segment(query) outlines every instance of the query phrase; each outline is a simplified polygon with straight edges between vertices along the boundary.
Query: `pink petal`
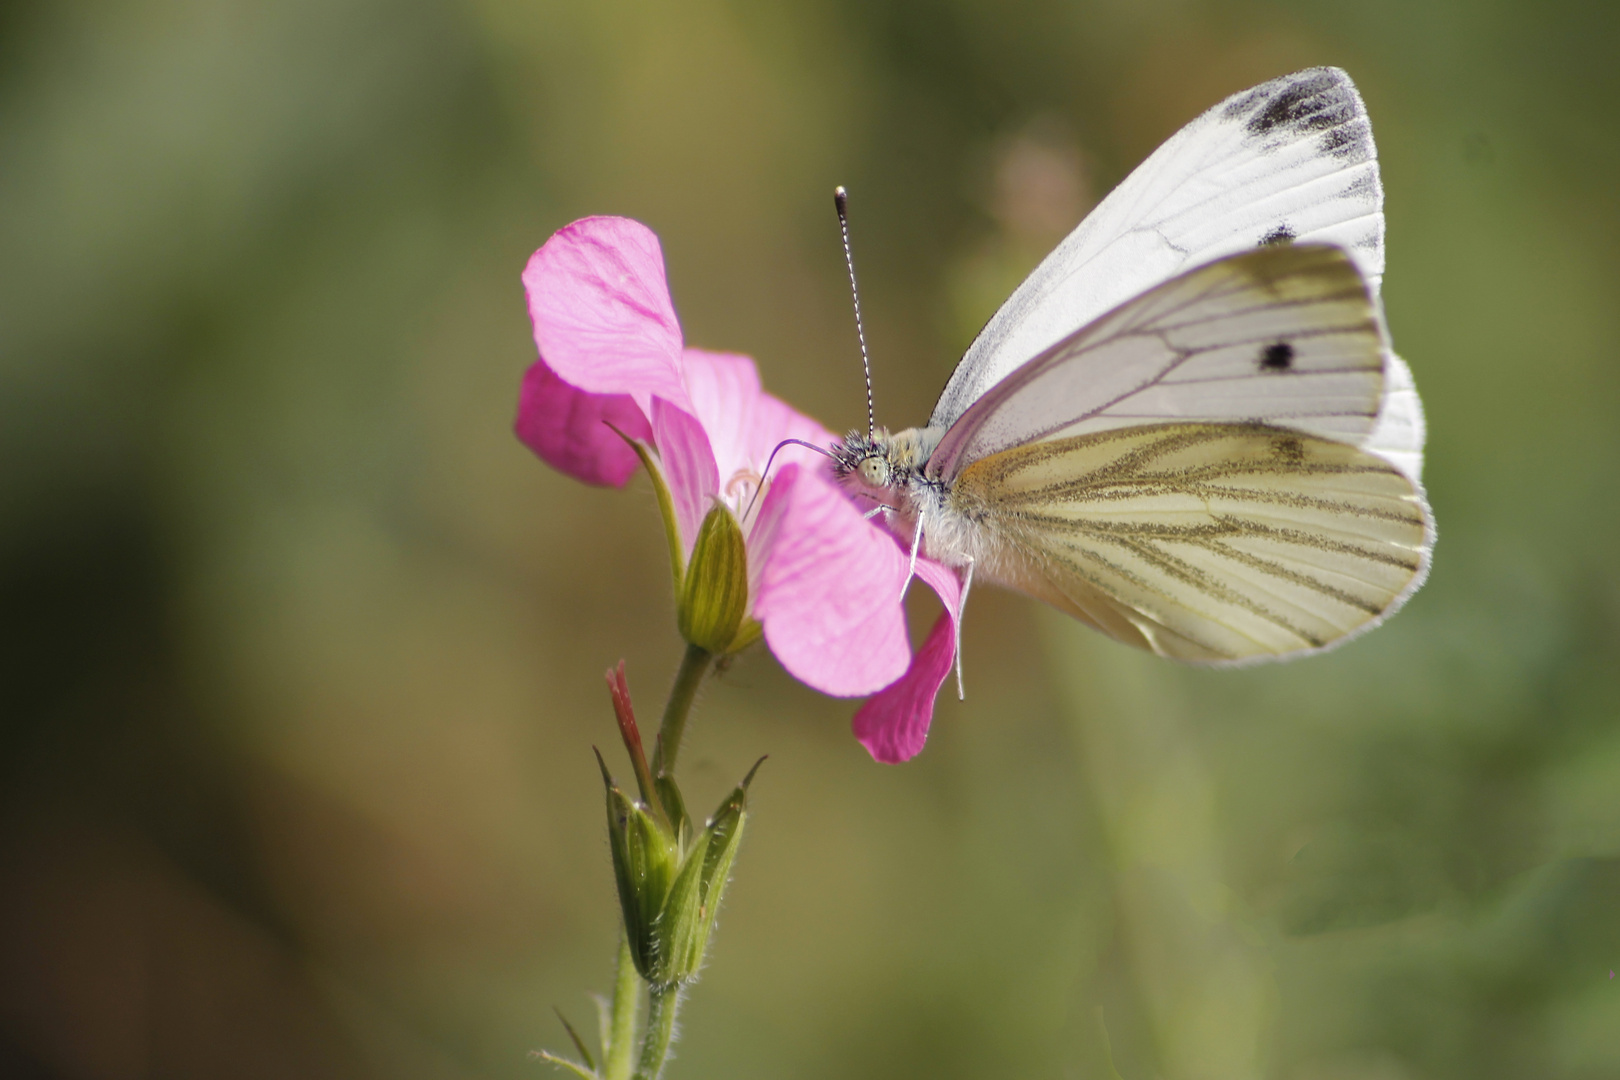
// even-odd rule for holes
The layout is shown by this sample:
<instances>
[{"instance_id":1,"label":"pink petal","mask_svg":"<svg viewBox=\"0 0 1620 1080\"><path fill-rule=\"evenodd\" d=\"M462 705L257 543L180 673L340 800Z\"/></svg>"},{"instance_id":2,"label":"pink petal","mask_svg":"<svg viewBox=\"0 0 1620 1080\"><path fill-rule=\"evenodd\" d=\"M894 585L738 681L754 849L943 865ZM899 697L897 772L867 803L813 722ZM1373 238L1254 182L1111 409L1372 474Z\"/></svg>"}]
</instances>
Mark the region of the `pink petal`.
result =
<instances>
[{"instance_id":1,"label":"pink petal","mask_svg":"<svg viewBox=\"0 0 1620 1080\"><path fill-rule=\"evenodd\" d=\"M852 723L853 733L875 760L884 763L899 763L914 757L923 749L931 723L933 707L939 689L952 670L955 651L955 620L948 609L936 622L929 636L903 677L868 700L855 714Z\"/></svg>"},{"instance_id":2,"label":"pink petal","mask_svg":"<svg viewBox=\"0 0 1620 1080\"><path fill-rule=\"evenodd\" d=\"M762 392L759 377L753 360L746 356L688 348L683 353L683 363L691 410L708 434L718 468L725 477L746 465L743 435L744 419L751 415Z\"/></svg>"},{"instance_id":3,"label":"pink petal","mask_svg":"<svg viewBox=\"0 0 1620 1080\"><path fill-rule=\"evenodd\" d=\"M777 471L749 538L751 570L757 573L753 607L771 651L792 675L816 689L835 696L855 696L870 693L897 680L907 668L910 651L898 589L905 572L905 558L890 537L867 522L829 478L810 468L792 463Z\"/></svg>"},{"instance_id":4,"label":"pink petal","mask_svg":"<svg viewBox=\"0 0 1620 1080\"><path fill-rule=\"evenodd\" d=\"M697 419L661 398L652 401L652 432L664 478L670 491L685 554L690 557L698 529L711 507L719 486L715 457L710 447L710 439Z\"/></svg>"},{"instance_id":5,"label":"pink petal","mask_svg":"<svg viewBox=\"0 0 1620 1080\"><path fill-rule=\"evenodd\" d=\"M927 557L918 559L917 576L933 588L946 608L903 677L881 691L858 710L851 725L857 738L879 762L892 763L906 761L921 751L931 725L933 707L940 687L951 672L955 656L956 628L961 609L961 580L957 572Z\"/></svg>"},{"instance_id":6,"label":"pink petal","mask_svg":"<svg viewBox=\"0 0 1620 1080\"><path fill-rule=\"evenodd\" d=\"M607 425L612 424L629 437L647 440L652 432L638 405L626 394L605 395L584 393L558 378L543 362L535 362L524 376L515 428L517 436L543 460L565 474L591 484L622 487L640 464L633 450Z\"/></svg>"},{"instance_id":7,"label":"pink petal","mask_svg":"<svg viewBox=\"0 0 1620 1080\"><path fill-rule=\"evenodd\" d=\"M754 361L746 356L687 348L684 354L686 381L693 412L709 434L723 484L739 471L761 472L772 451L785 439L796 438L824 446L833 441L830 431L762 390ZM810 461L814 456L810 451L784 451L777 463L793 460Z\"/></svg>"},{"instance_id":8,"label":"pink petal","mask_svg":"<svg viewBox=\"0 0 1620 1080\"><path fill-rule=\"evenodd\" d=\"M682 408L688 404L681 368L682 335L668 292L661 249L654 233L636 221L616 217L594 217L577 221L556 232L532 257L523 274L536 344L545 363L567 384L590 393L628 394L648 413L652 396L660 396Z\"/></svg>"},{"instance_id":9,"label":"pink petal","mask_svg":"<svg viewBox=\"0 0 1620 1080\"><path fill-rule=\"evenodd\" d=\"M960 610L962 579L958 572L930 558L924 556L918 559L916 570L917 577L927 583L938 595L948 613L956 614Z\"/></svg>"}]
</instances>

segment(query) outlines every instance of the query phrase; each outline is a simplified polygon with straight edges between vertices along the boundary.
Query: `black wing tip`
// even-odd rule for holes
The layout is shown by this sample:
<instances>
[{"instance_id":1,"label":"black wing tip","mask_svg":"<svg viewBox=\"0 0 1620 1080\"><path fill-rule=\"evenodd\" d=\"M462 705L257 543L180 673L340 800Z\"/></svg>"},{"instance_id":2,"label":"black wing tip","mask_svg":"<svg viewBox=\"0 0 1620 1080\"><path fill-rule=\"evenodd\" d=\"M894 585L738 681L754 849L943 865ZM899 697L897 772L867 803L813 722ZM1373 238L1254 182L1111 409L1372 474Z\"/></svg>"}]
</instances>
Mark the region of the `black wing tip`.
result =
<instances>
[{"instance_id":1,"label":"black wing tip","mask_svg":"<svg viewBox=\"0 0 1620 1080\"><path fill-rule=\"evenodd\" d=\"M1354 162L1373 157L1370 127L1363 102L1351 77L1341 68L1324 66L1309 68L1273 79L1231 97L1213 109L1225 122L1241 124L1249 138L1270 142L1317 137L1321 153Z\"/></svg>"},{"instance_id":2,"label":"black wing tip","mask_svg":"<svg viewBox=\"0 0 1620 1080\"><path fill-rule=\"evenodd\" d=\"M1235 119L1252 110L1261 103L1287 92L1347 99L1360 106L1360 96L1352 79L1344 69L1331 66L1315 66L1273 78L1232 96L1215 107L1228 119Z\"/></svg>"}]
</instances>

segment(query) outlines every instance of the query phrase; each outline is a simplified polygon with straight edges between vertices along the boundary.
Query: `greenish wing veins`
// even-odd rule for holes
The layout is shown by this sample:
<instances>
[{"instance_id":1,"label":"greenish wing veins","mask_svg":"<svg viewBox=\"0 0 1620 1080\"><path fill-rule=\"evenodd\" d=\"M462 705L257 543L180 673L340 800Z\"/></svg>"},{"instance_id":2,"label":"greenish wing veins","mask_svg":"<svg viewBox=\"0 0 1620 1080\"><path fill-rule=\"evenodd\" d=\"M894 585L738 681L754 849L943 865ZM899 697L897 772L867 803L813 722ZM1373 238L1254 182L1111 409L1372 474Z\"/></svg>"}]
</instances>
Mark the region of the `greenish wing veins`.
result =
<instances>
[{"instance_id":1,"label":"greenish wing veins","mask_svg":"<svg viewBox=\"0 0 1620 1080\"><path fill-rule=\"evenodd\" d=\"M1259 423L1170 423L1115 430L1017 447L987 457L964 469L951 491L952 508L988 531L992 553L984 569L992 578L1037 597L1125 642L1175 659L1214 663L1264 659L1322 648L1387 616L1421 581L1433 532L1428 513L1416 485L1384 460L1344 443Z\"/></svg>"}]
</instances>

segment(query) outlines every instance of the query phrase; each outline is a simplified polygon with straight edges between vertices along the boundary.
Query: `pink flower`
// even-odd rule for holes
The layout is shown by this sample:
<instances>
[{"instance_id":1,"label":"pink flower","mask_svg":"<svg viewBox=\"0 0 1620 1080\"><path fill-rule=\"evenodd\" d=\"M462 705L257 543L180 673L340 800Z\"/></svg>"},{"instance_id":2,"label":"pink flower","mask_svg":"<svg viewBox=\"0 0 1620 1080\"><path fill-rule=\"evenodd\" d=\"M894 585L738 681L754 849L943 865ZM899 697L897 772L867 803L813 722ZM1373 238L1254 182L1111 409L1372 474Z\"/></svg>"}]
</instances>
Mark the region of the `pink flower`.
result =
<instances>
[{"instance_id":1,"label":"pink flower","mask_svg":"<svg viewBox=\"0 0 1620 1080\"><path fill-rule=\"evenodd\" d=\"M816 689L835 696L873 695L854 717L854 734L878 761L899 762L914 756L924 746L936 693L952 667L960 583L954 572L925 558L918 561L918 575L937 591L947 607L922 648L912 657L900 597L909 555L894 535L867 520L832 478L825 458L797 445L781 449L768 479L762 477L769 456L787 438L828 446L833 434L763 390L749 357L686 348L667 288L659 241L645 226L624 218L595 216L560 229L531 259L523 275L539 358L524 377L516 424L517 436L552 467L588 483L622 487L637 468L638 455L616 431L649 446L670 494L679 544L688 561L703 517L717 504L729 509L741 526L747 547L750 615L759 621L768 647L791 674Z\"/></svg>"}]
</instances>

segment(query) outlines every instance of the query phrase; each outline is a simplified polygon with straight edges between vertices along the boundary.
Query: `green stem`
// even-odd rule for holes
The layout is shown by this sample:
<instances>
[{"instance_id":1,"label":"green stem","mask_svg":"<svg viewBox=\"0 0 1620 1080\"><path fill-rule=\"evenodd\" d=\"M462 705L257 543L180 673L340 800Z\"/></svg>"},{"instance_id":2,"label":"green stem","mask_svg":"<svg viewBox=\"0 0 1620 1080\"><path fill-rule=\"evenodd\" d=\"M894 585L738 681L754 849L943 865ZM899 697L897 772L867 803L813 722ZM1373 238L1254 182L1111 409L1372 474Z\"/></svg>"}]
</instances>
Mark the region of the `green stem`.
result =
<instances>
[{"instance_id":1,"label":"green stem","mask_svg":"<svg viewBox=\"0 0 1620 1080\"><path fill-rule=\"evenodd\" d=\"M662 718L652 769L653 776L673 772L685 726L699 686L714 656L699 646L689 644L684 655Z\"/></svg>"},{"instance_id":2,"label":"green stem","mask_svg":"<svg viewBox=\"0 0 1620 1080\"><path fill-rule=\"evenodd\" d=\"M611 1012L609 1042L604 1055L603 1080L631 1080L632 1053L639 1002L639 982L627 938L622 933Z\"/></svg>"},{"instance_id":3,"label":"green stem","mask_svg":"<svg viewBox=\"0 0 1620 1080\"><path fill-rule=\"evenodd\" d=\"M671 1045L681 996L680 987L648 988L649 1011L639 1062L632 1077L630 1070L630 1049L636 1023L638 979L627 938L622 938L611 1022L612 1034L604 1065L603 1080L658 1080ZM673 772L686 724L699 688L715 657L701 646L688 644L663 714L651 768L654 778Z\"/></svg>"},{"instance_id":4,"label":"green stem","mask_svg":"<svg viewBox=\"0 0 1620 1080\"><path fill-rule=\"evenodd\" d=\"M644 1037L641 1059L633 1080L659 1080L673 1037L676 1018L682 996L680 987L675 985L659 989L649 989L649 1011L647 1028Z\"/></svg>"}]
</instances>

